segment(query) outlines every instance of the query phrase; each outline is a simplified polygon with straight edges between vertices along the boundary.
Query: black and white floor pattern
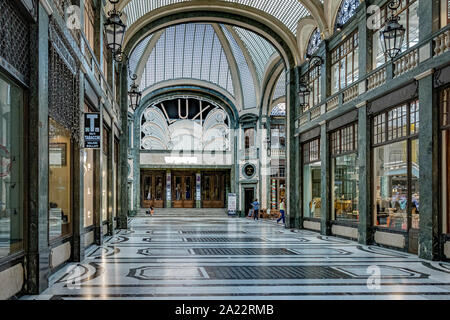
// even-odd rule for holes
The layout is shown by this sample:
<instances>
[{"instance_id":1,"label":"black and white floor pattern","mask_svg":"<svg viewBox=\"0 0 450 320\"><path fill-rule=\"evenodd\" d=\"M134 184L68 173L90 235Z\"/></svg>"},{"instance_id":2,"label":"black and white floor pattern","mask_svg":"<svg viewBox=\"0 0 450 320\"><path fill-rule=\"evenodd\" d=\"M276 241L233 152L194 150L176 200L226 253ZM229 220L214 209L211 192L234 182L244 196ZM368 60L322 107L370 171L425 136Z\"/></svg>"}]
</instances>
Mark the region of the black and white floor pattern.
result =
<instances>
[{"instance_id":1,"label":"black and white floor pattern","mask_svg":"<svg viewBox=\"0 0 450 320\"><path fill-rule=\"evenodd\" d=\"M417 256L373 246L362 246L352 241L331 237L325 237L315 232L302 230L289 230L272 222L228 217L223 211L174 209L157 211L154 217L141 216L130 219L130 230L120 230L100 247L95 246L88 249L86 261L70 264L53 275L51 287L39 296L27 296L23 299L199 299L230 300L289 299L450 299L450 264L442 262L430 262L421 260Z\"/></svg>"}]
</instances>

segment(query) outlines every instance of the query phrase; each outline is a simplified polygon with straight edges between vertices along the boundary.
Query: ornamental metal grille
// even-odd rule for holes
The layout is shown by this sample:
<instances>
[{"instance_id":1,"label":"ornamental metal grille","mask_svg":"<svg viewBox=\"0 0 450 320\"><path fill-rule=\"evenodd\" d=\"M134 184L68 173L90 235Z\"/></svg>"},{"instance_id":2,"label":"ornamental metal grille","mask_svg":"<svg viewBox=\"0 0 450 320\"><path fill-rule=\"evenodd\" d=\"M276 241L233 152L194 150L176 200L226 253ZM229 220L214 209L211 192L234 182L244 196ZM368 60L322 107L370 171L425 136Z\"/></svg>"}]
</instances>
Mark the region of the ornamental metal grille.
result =
<instances>
[{"instance_id":1,"label":"ornamental metal grille","mask_svg":"<svg viewBox=\"0 0 450 320\"><path fill-rule=\"evenodd\" d=\"M49 44L49 116L70 131L72 140L76 143L80 143L80 104L79 87L78 68L72 55L65 45L62 39L58 34L57 30L52 20L52 26L50 29L52 42L51 40ZM68 64L69 60L73 65Z\"/></svg>"},{"instance_id":2,"label":"ornamental metal grille","mask_svg":"<svg viewBox=\"0 0 450 320\"><path fill-rule=\"evenodd\" d=\"M27 22L16 9L17 5L11 0L0 1L0 26L0 57L4 58L10 64L23 76L25 82L29 83L30 71L30 27Z\"/></svg>"}]
</instances>

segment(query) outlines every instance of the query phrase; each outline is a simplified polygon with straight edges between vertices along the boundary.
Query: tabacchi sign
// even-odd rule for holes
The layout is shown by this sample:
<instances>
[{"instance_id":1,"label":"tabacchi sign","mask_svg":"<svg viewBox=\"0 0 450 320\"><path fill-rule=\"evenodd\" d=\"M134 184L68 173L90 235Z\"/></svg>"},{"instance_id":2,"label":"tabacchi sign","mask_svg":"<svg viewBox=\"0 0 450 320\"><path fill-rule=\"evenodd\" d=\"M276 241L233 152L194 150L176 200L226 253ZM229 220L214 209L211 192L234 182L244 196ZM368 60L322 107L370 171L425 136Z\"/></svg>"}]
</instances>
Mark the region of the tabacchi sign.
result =
<instances>
[{"instance_id":1,"label":"tabacchi sign","mask_svg":"<svg viewBox=\"0 0 450 320\"><path fill-rule=\"evenodd\" d=\"M90 149L99 149L101 146L101 142L100 113L85 113L84 118L84 147Z\"/></svg>"}]
</instances>

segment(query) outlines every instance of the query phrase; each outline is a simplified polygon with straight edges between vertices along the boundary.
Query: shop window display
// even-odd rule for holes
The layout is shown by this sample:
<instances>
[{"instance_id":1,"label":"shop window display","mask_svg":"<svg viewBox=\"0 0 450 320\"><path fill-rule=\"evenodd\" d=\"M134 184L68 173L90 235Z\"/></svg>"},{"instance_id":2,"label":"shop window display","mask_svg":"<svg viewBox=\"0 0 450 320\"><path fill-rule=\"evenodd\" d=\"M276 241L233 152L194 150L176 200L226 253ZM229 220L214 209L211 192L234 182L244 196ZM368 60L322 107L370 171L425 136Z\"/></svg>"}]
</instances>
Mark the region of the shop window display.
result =
<instances>
[{"instance_id":1,"label":"shop window display","mask_svg":"<svg viewBox=\"0 0 450 320\"><path fill-rule=\"evenodd\" d=\"M442 128L441 141L441 156L442 170L441 168L442 183L441 187L442 191L442 201L441 205L442 209L442 233L446 234L450 233L450 88L441 91L440 95Z\"/></svg>"},{"instance_id":2,"label":"shop window display","mask_svg":"<svg viewBox=\"0 0 450 320\"><path fill-rule=\"evenodd\" d=\"M72 178L71 174L72 168L72 143L69 131L51 118L49 120L49 236L50 240L71 234L72 230Z\"/></svg>"},{"instance_id":3,"label":"shop window display","mask_svg":"<svg viewBox=\"0 0 450 320\"><path fill-rule=\"evenodd\" d=\"M109 131L104 126L103 131L103 135L102 140L103 138L102 151L103 151L102 176L102 218L103 222L108 220L109 204L108 198L109 194L108 195L109 183L108 175L109 163Z\"/></svg>"},{"instance_id":4,"label":"shop window display","mask_svg":"<svg viewBox=\"0 0 450 320\"><path fill-rule=\"evenodd\" d=\"M303 214L305 218L321 218L321 174L320 151L320 140L316 139L303 145Z\"/></svg>"},{"instance_id":5,"label":"shop window display","mask_svg":"<svg viewBox=\"0 0 450 320\"><path fill-rule=\"evenodd\" d=\"M397 107L375 117L373 123L374 144L373 155L373 165L374 185L373 189L374 213L374 225L395 230L406 231L410 228L419 229L420 198L419 183L419 145L418 140L419 124L418 113L419 105L417 100L411 103ZM408 227L408 218L411 218L411 223Z\"/></svg>"},{"instance_id":6,"label":"shop window display","mask_svg":"<svg viewBox=\"0 0 450 320\"><path fill-rule=\"evenodd\" d=\"M357 162L357 124L353 124L335 131L331 133L331 142L332 148L331 152L332 158L332 184L333 188L332 195L332 220L356 222L359 220L358 201L359 168Z\"/></svg>"},{"instance_id":7,"label":"shop window display","mask_svg":"<svg viewBox=\"0 0 450 320\"><path fill-rule=\"evenodd\" d=\"M23 185L22 181L23 167L22 149L23 129L22 121L23 117L23 95L22 90L0 76L0 174L0 259L9 255L23 250Z\"/></svg>"}]
</instances>

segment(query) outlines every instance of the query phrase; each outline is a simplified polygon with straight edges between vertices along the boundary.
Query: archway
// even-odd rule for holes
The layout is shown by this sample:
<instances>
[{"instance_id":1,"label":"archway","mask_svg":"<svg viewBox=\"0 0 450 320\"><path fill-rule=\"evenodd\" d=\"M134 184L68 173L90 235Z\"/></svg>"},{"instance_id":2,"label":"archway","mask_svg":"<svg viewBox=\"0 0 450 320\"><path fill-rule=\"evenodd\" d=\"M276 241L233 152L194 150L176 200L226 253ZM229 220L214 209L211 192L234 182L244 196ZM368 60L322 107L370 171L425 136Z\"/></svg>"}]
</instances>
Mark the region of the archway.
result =
<instances>
[{"instance_id":1,"label":"archway","mask_svg":"<svg viewBox=\"0 0 450 320\"><path fill-rule=\"evenodd\" d=\"M287 140L287 153L291 155L287 161L288 180L287 187L287 193L290 197L287 201L288 226L294 224L296 220L296 209L298 205L298 196L295 190L299 189L295 187L298 174L297 167L298 155L295 154L296 146L295 130L297 97L296 92L298 77L298 66L301 61L295 39L291 33L282 26L276 24L273 18L255 9L239 5L229 6L220 1L220 8L216 5L194 2L193 4L173 5L152 11L141 18L131 27L126 38L125 51L128 55L142 39L148 35L168 27L188 22L209 23L218 23L236 26L252 31L270 42L276 49L280 55L286 67L286 95ZM126 100L127 85L126 78L126 68L122 68L121 79L121 97L122 115L128 118L128 110ZM127 123L123 123L123 130L125 134L122 138L122 143L125 148L128 141L127 132ZM127 201L125 194L121 206L126 209ZM126 154L122 154L124 163ZM123 172L122 179L127 175Z\"/></svg>"}]
</instances>

